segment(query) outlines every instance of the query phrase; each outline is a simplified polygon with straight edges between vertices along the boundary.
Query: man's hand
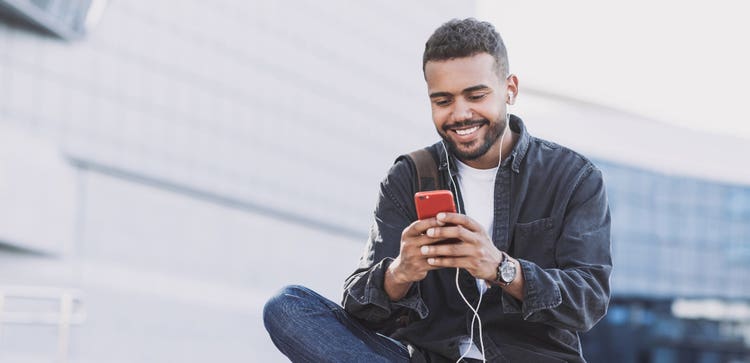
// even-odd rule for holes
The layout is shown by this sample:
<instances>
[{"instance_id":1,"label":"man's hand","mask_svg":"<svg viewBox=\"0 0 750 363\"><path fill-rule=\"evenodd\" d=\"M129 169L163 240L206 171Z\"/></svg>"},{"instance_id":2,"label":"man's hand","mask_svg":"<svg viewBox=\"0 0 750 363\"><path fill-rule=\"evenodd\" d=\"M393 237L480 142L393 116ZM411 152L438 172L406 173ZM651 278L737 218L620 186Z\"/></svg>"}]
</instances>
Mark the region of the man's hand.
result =
<instances>
[{"instance_id":1,"label":"man's hand","mask_svg":"<svg viewBox=\"0 0 750 363\"><path fill-rule=\"evenodd\" d=\"M437 267L457 267L466 269L476 278L485 280L491 283L495 281L497 276L497 269L503 258L502 252L497 249L481 225L467 216L454 213L439 213L436 218L439 226L429 228L425 233L429 236L439 240L450 238L458 238L461 242L457 244L426 246L420 248L424 256L428 257L427 261L430 266ZM508 256L516 265L516 277L514 282L502 288L516 299L523 301L523 296L525 281L521 268L520 262Z\"/></svg>"},{"instance_id":2,"label":"man's hand","mask_svg":"<svg viewBox=\"0 0 750 363\"><path fill-rule=\"evenodd\" d=\"M466 215L454 213L439 213L437 217L414 222L403 231L399 256L391 263L386 274L384 284L386 292L394 302L404 297L413 283L423 280L429 271L441 268L463 268L476 278L492 282L496 279L498 267L504 257L488 236L483 226ZM511 258L516 264L517 269L516 280L504 289L519 300L523 299L524 278L518 261ZM447 239L458 239L458 243L434 244Z\"/></svg>"},{"instance_id":3,"label":"man's hand","mask_svg":"<svg viewBox=\"0 0 750 363\"><path fill-rule=\"evenodd\" d=\"M427 261L428 257L421 252L422 247L434 243L443 239L430 237L425 234L428 229L445 225L434 218L424 219L413 223L403 230L399 256L391 263L386 273L384 284L386 292L393 301L399 300L405 296L411 286L412 283L420 281L425 278L428 272L440 267L430 265Z\"/></svg>"},{"instance_id":4,"label":"man's hand","mask_svg":"<svg viewBox=\"0 0 750 363\"><path fill-rule=\"evenodd\" d=\"M465 269L476 278L491 281L495 280L497 273L497 268L503 257L501 251L496 248L484 228L478 223L466 215L454 213L439 213L435 219L442 226L432 226L425 231L426 235L438 240L453 238L460 239L459 243L442 245L424 246L420 248L421 254L426 257L429 265L435 267L457 267Z\"/></svg>"}]
</instances>

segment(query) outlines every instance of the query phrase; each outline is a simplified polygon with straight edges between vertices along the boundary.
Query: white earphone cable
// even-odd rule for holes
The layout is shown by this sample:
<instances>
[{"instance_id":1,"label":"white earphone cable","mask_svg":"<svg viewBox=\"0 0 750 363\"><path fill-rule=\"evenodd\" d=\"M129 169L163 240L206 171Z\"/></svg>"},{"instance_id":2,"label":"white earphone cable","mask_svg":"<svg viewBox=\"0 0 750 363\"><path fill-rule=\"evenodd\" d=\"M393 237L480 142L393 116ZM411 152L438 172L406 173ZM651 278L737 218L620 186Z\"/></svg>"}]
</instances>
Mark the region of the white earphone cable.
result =
<instances>
[{"instance_id":1,"label":"white earphone cable","mask_svg":"<svg viewBox=\"0 0 750 363\"><path fill-rule=\"evenodd\" d=\"M459 293L463 300L473 313L472 321L470 327L470 334L469 341L473 343L474 331L474 327L475 321L479 321L479 336L481 349L482 359L483 362L486 362L485 356L485 352L483 340L482 324L481 319L479 315L478 310L481 304L484 293L480 295L476 308L473 307L467 299L460 288L459 281L459 273L460 269L456 267L456 277L455 281L456 283L456 287ZM459 357L456 363L458 363L472 350L468 349Z\"/></svg>"},{"instance_id":2,"label":"white earphone cable","mask_svg":"<svg viewBox=\"0 0 750 363\"><path fill-rule=\"evenodd\" d=\"M455 281L456 287L459 294L465 303L473 313L472 320L470 326L470 334L469 341L473 344L475 322L478 322L479 338L482 357L482 362L486 362L484 342L483 341L483 332L481 318L478 312L483 298L484 293L481 293L476 307L472 306L461 290L459 282L459 278L460 268L456 268ZM501 135L499 153L498 168L503 161L502 154L504 141L506 134L509 129L509 115L506 111L506 124ZM448 172L451 186L456 190L457 190L450 167L449 155L445 146L445 142L443 140L442 145L446 156L446 160L448 164ZM468 349L459 357L456 363L459 363L472 350ZM459 204L459 208L463 208Z\"/></svg>"}]
</instances>

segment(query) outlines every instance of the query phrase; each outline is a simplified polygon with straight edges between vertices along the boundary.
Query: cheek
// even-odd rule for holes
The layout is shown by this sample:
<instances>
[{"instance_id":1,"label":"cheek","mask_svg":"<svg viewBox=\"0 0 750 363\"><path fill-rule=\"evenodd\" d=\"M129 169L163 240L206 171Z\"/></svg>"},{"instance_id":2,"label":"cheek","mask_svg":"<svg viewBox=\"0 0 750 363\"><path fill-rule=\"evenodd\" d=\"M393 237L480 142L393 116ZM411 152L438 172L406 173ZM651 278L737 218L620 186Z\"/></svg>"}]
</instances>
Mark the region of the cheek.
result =
<instances>
[{"instance_id":1,"label":"cheek","mask_svg":"<svg viewBox=\"0 0 750 363\"><path fill-rule=\"evenodd\" d=\"M493 104L482 105L485 106L480 108L476 110L481 116L483 118L490 120L497 120L503 117L504 117L504 109L501 104L497 103L491 103Z\"/></svg>"},{"instance_id":2,"label":"cheek","mask_svg":"<svg viewBox=\"0 0 750 363\"><path fill-rule=\"evenodd\" d=\"M498 114L502 114L504 115L507 109L507 105L504 99L502 99L497 102L494 108L496 113Z\"/></svg>"},{"instance_id":3,"label":"cheek","mask_svg":"<svg viewBox=\"0 0 750 363\"><path fill-rule=\"evenodd\" d=\"M439 128L443 125L446 124L449 118L450 113L448 112L444 109L436 108L432 108L432 118L435 125Z\"/></svg>"}]
</instances>

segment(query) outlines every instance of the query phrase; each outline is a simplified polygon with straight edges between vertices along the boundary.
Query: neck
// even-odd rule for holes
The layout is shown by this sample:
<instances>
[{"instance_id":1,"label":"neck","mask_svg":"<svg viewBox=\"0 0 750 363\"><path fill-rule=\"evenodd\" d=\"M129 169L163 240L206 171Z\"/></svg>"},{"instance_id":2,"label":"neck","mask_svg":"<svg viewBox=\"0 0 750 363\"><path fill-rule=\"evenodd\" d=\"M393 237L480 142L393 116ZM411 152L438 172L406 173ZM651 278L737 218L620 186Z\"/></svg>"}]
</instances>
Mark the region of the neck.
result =
<instances>
[{"instance_id":1,"label":"neck","mask_svg":"<svg viewBox=\"0 0 750 363\"><path fill-rule=\"evenodd\" d=\"M489 169L497 167L500 163L500 148L502 145L502 155L503 159L507 158L512 151L518 139L519 134L513 133L508 127L506 130L498 140L485 154L478 158L473 160L460 160L465 164L476 169Z\"/></svg>"}]
</instances>

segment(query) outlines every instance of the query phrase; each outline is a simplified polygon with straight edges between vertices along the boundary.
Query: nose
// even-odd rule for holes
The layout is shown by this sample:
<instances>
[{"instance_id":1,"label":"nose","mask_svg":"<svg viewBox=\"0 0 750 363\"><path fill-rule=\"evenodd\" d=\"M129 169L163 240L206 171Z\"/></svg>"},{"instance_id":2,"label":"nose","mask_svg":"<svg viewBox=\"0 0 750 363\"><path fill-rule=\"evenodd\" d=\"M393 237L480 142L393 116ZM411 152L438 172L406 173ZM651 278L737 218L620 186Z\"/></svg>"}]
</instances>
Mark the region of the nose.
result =
<instances>
[{"instance_id":1,"label":"nose","mask_svg":"<svg viewBox=\"0 0 750 363\"><path fill-rule=\"evenodd\" d=\"M458 99L454 103L454 108L452 114L453 121L461 121L468 120L472 119L473 112L469 104L463 100Z\"/></svg>"}]
</instances>

